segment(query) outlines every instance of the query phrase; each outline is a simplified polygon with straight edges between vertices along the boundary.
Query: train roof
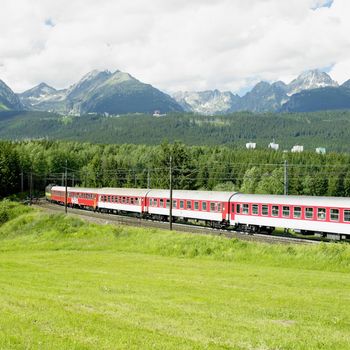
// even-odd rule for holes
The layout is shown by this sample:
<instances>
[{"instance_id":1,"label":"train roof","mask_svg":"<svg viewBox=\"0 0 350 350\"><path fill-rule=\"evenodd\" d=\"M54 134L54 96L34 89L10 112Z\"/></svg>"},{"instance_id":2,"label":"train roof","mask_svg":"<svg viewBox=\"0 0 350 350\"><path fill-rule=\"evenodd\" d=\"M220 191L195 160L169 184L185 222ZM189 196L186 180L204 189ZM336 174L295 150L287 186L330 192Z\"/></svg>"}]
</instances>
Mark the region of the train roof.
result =
<instances>
[{"instance_id":1,"label":"train roof","mask_svg":"<svg viewBox=\"0 0 350 350\"><path fill-rule=\"evenodd\" d=\"M228 202L235 192L230 192L208 191L204 191L182 190L173 190L173 199L187 199L196 200L221 201ZM170 194L170 190L159 190L155 189L150 191L147 196L149 197L162 198L169 198Z\"/></svg>"},{"instance_id":2,"label":"train roof","mask_svg":"<svg viewBox=\"0 0 350 350\"><path fill-rule=\"evenodd\" d=\"M104 195L111 195L128 196L143 197L147 195L147 193L151 190L147 189L143 189L127 188L102 188L94 190L99 194Z\"/></svg>"},{"instance_id":3,"label":"train roof","mask_svg":"<svg viewBox=\"0 0 350 350\"><path fill-rule=\"evenodd\" d=\"M91 188L73 187L67 187L67 191L70 192L90 193L96 193L99 191L95 188ZM53 191L65 191L65 186L59 186L53 185L51 189Z\"/></svg>"},{"instance_id":4,"label":"train roof","mask_svg":"<svg viewBox=\"0 0 350 350\"><path fill-rule=\"evenodd\" d=\"M312 206L317 206L346 208L350 208L350 198L344 197L320 197L314 196L276 195L250 194L245 194L237 193L232 197L231 202L238 202L242 203L246 202L248 203L271 204L289 205Z\"/></svg>"}]
</instances>

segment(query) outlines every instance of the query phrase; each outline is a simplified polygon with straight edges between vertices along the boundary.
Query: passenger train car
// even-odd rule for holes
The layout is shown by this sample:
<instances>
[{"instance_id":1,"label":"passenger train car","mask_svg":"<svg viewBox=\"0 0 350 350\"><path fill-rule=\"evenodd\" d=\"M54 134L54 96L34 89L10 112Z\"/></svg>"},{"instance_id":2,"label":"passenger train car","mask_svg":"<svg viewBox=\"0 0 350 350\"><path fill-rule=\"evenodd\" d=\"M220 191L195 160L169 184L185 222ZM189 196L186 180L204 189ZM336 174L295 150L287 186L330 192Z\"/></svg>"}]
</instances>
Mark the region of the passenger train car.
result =
<instances>
[{"instance_id":1,"label":"passenger train car","mask_svg":"<svg viewBox=\"0 0 350 350\"><path fill-rule=\"evenodd\" d=\"M165 221L169 219L171 204L173 221L186 221L191 220L202 221L211 227L232 228L253 233L272 233L276 227L290 229L303 234L314 234L332 239L350 239L350 198L299 196L269 195L252 195L233 192L199 191L190 191L174 190L172 202L170 204L170 190L153 189L105 188L88 188L68 187L67 204L70 206L118 214L124 214L135 215L139 217ZM50 202L65 204L65 187L49 185L46 189L46 197Z\"/></svg>"}]
</instances>

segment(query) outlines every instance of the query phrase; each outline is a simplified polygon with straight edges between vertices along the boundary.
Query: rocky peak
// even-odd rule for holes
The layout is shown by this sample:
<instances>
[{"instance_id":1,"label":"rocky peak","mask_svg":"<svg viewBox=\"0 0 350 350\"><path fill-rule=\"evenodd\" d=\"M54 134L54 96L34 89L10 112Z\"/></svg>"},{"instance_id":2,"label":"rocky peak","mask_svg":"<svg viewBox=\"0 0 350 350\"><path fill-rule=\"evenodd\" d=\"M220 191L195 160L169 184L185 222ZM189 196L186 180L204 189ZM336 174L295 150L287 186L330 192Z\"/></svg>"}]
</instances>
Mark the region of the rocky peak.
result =
<instances>
[{"instance_id":1,"label":"rocky peak","mask_svg":"<svg viewBox=\"0 0 350 350\"><path fill-rule=\"evenodd\" d=\"M67 92L67 95L69 99L80 98L78 97L92 90L108 79L112 74L111 72L107 70L101 71L97 70L93 70L82 77L82 79L80 80L75 84L70 87Z\"/></svg>"},{"instance_id":2,"label":"rocky peak","mask_svg":"<svg viewBox=\"0 0 350 350\"><path fill-rule=\"evenodd\" d=\"M305 72L301 74L288 85L288 95L290 96L303 90L307 90L324 87L337 87L338 83L331 78L327 73L315 69L311 70Z\"/></svg>"},{"instance_id":3,"label":"rocky peak","mask_svg":"<svg viewBox=\"0 0 350 350\"><path fill-rule=\"evenodd\" d=\"M23 106L20 101L18 97L10 88L7 84L0 79L0 110L22 110Z\"/></svg>"},{"instance_id":4,"label":"rocky peak","mask_svg":"<svg viewBox=\"0 0 350 350\"><path fill-rule=\"evenodd\" d=\"M50 86L45 83L40 83L40 84L20 94L20 96L25 98L28 97L33 97L38 98L38 97L50 95L56 93L57 91L56 89Z\"/></svg>"}]
</instances>

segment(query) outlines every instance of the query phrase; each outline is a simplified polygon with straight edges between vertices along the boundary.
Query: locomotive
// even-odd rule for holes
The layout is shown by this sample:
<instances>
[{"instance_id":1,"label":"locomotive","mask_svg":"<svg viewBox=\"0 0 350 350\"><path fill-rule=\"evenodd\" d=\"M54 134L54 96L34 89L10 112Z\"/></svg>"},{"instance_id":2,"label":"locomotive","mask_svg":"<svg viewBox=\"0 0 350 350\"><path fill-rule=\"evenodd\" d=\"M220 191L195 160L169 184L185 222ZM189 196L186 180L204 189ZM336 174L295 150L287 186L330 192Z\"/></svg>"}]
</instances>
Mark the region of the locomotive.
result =
<instances>
[{"instance_id":1,"label":"locomotive","mask_svg":"<svg viewBox=\"0 0 350 350\"><path fill-rule=\"evenodd\" d=\"M177 221L187 221L192 220L201 221L209 226L217 228L231 228L250 233L271 233L277 228L291 229L298 233L323 237L334 240L350 239L350 198L334 197L300 196L245 194L235 192L174 190L172 196L172 203L170 203L170 191L161 189L109 188L89 188L67 187L67 206L117 214L126 214L155 220L168 221L170 213L170 206L172 206L172 220ZM49 185L46 189L46 198L51 202L59 204L65 204L65 187L61 186Z\"/></svg>"}]
</instances>

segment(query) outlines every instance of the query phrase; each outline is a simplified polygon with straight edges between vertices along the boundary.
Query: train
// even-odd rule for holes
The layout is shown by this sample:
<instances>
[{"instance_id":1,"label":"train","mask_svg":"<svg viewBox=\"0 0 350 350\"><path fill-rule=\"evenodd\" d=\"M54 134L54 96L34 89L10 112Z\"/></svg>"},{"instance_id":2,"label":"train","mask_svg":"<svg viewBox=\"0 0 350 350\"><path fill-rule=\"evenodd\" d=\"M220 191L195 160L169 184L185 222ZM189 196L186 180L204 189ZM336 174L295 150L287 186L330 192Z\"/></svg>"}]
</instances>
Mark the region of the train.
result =
<instances>
[{"instance_id":1,"label":"train","mask_svg":"<svg viewBox=\"0 0 350 350\"><path fill-rule=\"evenodd\" d=\"M350 240L350 198L338 197L328 197L280 195L245 194L237 192L204 191L190 190L172 190L172 203L170 203L170 190L159 189L112 188L89 188L67 187L67 206L115 214L133 215L141 218L164 221L169 220L171 206L172 218L173 222L197 222L214 228L233 229L249 233L261 233L270 234L278 227L305 235L313 235L334 240ZM64 205L66 200L66 190L65 186L48 185L45 190L47 200L54 203Z\"/></svg>"}]
</instances>

